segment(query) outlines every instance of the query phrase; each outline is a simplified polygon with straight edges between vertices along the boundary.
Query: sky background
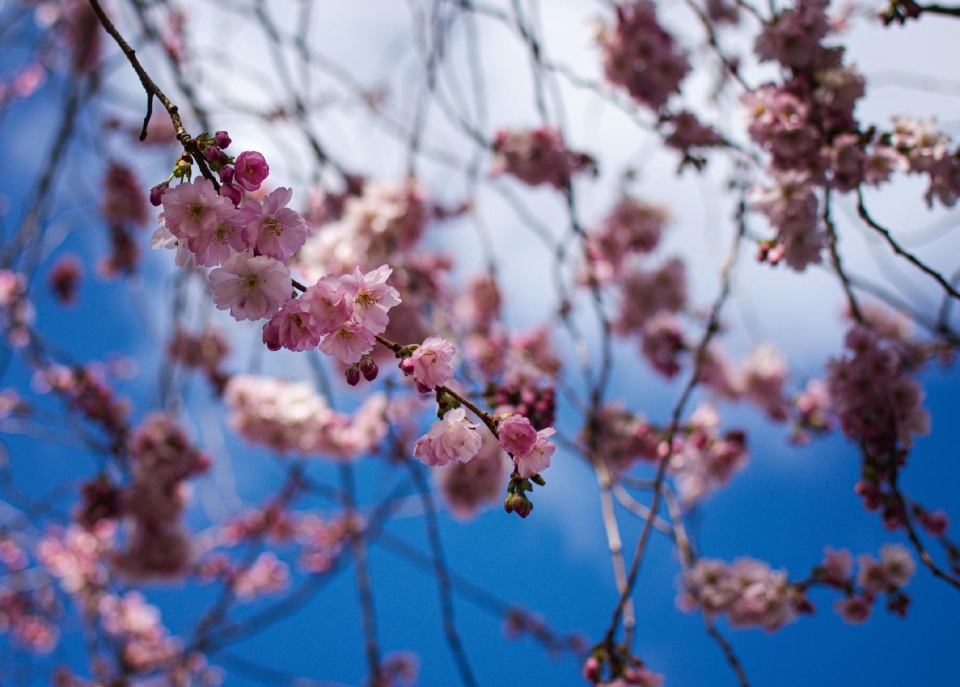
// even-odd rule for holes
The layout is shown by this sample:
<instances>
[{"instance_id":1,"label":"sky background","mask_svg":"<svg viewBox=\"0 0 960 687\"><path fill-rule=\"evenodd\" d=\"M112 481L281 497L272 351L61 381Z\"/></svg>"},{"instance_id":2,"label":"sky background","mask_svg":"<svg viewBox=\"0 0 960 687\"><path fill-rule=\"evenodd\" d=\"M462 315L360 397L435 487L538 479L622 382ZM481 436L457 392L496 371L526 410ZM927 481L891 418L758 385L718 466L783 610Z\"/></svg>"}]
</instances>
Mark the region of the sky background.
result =
<instances>
[{"instance_id":1,"label":"sky background","mask_svg":"<svg viewBox=\"0 0 960 687\"><path fill-rule=\"evenodd\" d=\"M865 512L851 489L858 478L859 455L840 435L816 441L804 450L789 446L783 426L772 426L751 408L723 406L724 427L748 428L751 464L689 519L702 556L727 560L749 555L803 578L827 545L875 555L882 543L904 539L883 530L876 515ZM595 476L582 461L560 452L535 495L536 510L526 521L493 510L466 524L440 515L450 569L509 601L540 613L557 631L582 631L592 642L602 635L617 597L604 535ZM66 251L83 255L89 276L106 249L106 233L86 192L98 182L106 155L135 156L145 184L161 180L172 158L99 137L90 117L58 187L68 199L50 223L34 291L40 329L81 361L123 354L139 360L139 376L118 386L143 416L157 404L156 346L166 338L173 269L170 254L150 252L144 232L142 276L127 284L86 278L76 309L55 307L41 282L52 258ZM813 592L818 612L773 634L718 625L732 642L753 685L960 685L954 665L960 632L960 595L921 570L907 589L914 600L906 620L890 616L880 607L862 627L847 626L832 610L833 594ZM714 164L705 177L675 175L676 157L658 150L619 113L588 93L564 86L571 147L588 150L603 162L601 178L578 189L587 224L598 221L615 198L617 176L626 164L639 168L638 194L670 205L675 217L660 254L687 257L694 301L705 307L713 299L730 232L730 201L718 190L726 169ZM789 357L794 390L823 371L824 361L840 348L842 294L825 270L799 276L743 260L733 299L725 314L732 331L724 346L738 358L758 340L771 341ZM904 29L858 24L849 37L850 53L873 87L857 112L864 121L884 124L891 114L936 115L945 131L960 134L954 23L933 17ZM242 17L201 3L190 9L198 27L217 22L216 42L200 30L190 34L207 68L197 85L219 128L227 128L241 149L260 149L271 163L276 183L290 183L302 199L309 176L308 151L281 125L269 130L230 112L233 101L264 105L277 99L264 42ZM235 656L318 680L357 685L364 675L362 636L351 567L332 577L320 593L277 627L210 658L229 671L228 685L252 685L268 677L243 671ZM698 617L675 610L679 564L663 536L654 538L637 586L638 654L673 687L734 685L735 678ZM312 40L366 85L388 85L396 112L409 111L415 67L406 2L319 0ZM382 650L416 652L421 658L421 685L443 687L458 683L440 626L436 580L374 543L371 562ZM280 484L284 474L275 459L230 435L200 382L185 422L216 458L213 473L196 481L190 521L197 529L243 502L254 503ZM960 373L933 365L922 376L935 432L917 443L902 481L905 491L931 507L959 513ZM456 620L481 685L582 686L575 660L549 657L530 639L506 640L499 621L458 599ZM538 245L495 194L481 189L478 207L494 234L510 323L519 328L537 322L554 302ZM53 131L62 85L52 78L35 99L16 104L0 123L1 192L8 200L8 218L18 218ZM924 208L922 183L902 179L889 191L868 199L869 207L934 266L955 267L959 247L952 215ZM316 124L338 157L372 176L397 178L406 168L402 147L341 91L344 102L317 115ZM489 120L495 126L528 126L537 123L525 58L514 36L494 25L481 32L489 84ZM2 436L18 487L34 495L92 472L93 458L74 448L41 444L27 437ZM599 74L588 21L601 15L600 3L547 0L543 5L546 53L592 78ZM842 248L851 271L875 279L891 280L922 307L935 307L937 290L890 259L878 258L875 244L848 216L854 205L840 201ZM659 422L666 418L679 393L678 383L663 383L639 363L632 343L616 347L620 369L609 394ZM156 586L147 591L173 633L191 628L215 590ZM480 269L477 238L463 222L431 229L426 242L457 254L456 279ZM143 98L124 63L109 64L107 85L135 122ZM228 369L245 370L260 339L257 329L218 318L236 343ZM441 200L462 198L463 184L439 165L423 163L420 177ZM562 232L565 212L557 194L532 191L526 195L540 220ZM367 459L358 470L364 503L374 503L386 490L384 466ZM424 520L414 514L391 522L387 530L425 551ZM309 379L309 365L291 353L267 360L265 370ZM665 3L662 18L681 35L696 29L680 3ZM428 134L431 144L457 152L457 134L435 117ZM51 657L39 661L79 663L80 647L74 634ZM7 369L1 385L25 388L30 379L16 363ZM621 518L625 549L633 549L641 523ZM15 678L29 676L4 645L0 657ZM703 100L707 84L698 77L690 83L690 101ZM334 467L317 463L310 471L334 482ZM306 501L303 505L329 513L330 503ZM291 25L297 19L278 10L278 20ZM729 122L737 117L736 103L727 103Z\"/></svg>"}]
</instances>

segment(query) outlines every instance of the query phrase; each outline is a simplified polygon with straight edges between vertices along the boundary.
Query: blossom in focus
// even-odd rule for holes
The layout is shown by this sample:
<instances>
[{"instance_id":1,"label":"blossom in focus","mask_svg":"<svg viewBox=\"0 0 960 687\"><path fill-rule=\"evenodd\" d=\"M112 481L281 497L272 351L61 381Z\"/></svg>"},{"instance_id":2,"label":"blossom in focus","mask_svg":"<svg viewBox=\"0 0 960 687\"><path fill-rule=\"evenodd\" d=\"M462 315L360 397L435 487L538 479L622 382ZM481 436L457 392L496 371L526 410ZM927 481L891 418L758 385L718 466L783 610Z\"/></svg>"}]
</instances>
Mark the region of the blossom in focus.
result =
<instances>
[{"instance_id":1,"label":"blossom in focus","mask_svg":"<svg viewBox=\"0 0 960 687\"><path fill-rule=\"evenodd\" d=\"M234 168L234 178L239 186L249 192L257 191L269 174L269 166L261 153L253 151L246 151L237 156Z\"/></svg>"},{"instance_id":2,"label":"blossom in focus","mask_svg":"<svg viewBox=\"0 0 960 687\"><path fill-rule=\"evenodd\" d=\"M359 362L363 355L371 351L376 342L375 335L370 330L353 320L349 320L325 337L320 346L320 350L326 354L336 358L342 362L351 365Z\"/></svg>"},{"instance_id":3,"label":"blossom in focus","mask_svg":"<svg viewBox=\"0 0 960 687\"><path fill-rule=\"evenodd\" d=\"M452 461L464 463L469 461L477 455L482 445L482 439L477 431L477 425L467 421L465 411L462 407L448 410L441 420L434 422L429 432L416 442L413 456L428 466L445 465Z\"/></svg>"},{"instance_id":4,"label":"blossom in focus","mask_svg":"<svg viewBox=\"0 0 960 687\"><path fill-rule=\"evenodd\" d=\"M401 302L397 289L385 284L393 270L385 264L378 268L366 274L358 266L352 275L345 275L339 278L346 294L353 299L354 319L374 334L382 334L389 322L388 311Z\"/></svg>"},{"instance_id":5,"label":"blossom in focus","mask_svg":"<svg viewBox=\"0 0 960 687\"><path fill-rule=\"evenodd\" d=\"M530 451L522 455L514 455L518 471L521 477L528 478L540 473L550 466L550 459L556 451L556 445L547 438L556 433L556 429L549 428L538 431L536 441Z\"/></svg>"},{"instance_id":6,"label":"blossom in focus","mask_svg":"<svg viewBox=\"0 0 960 687\"><path fill-rule=\"evenodd\" d=\"M296 253L304 243L309 232L308 226L303 218L293 210L286 207L292 197L292 189L278 188L264 197L262 203L255 200L248 200L240 212L240 219L244 225L243 236L246 243L260 253L281 261L286 261Z\"/></svg>"},{"instance_id":7,"label":"blossom in focus","mask_svg":"<svg viewBox=\"0 0 960 687\"><path fill-rule=\"evenodd\" d=\"M208 279L213 290L215 303L218 309L225 310L229 309L232 316L238 320L257 320L274 314L290 297L292 290L292 282L288 269L280 262L268 256L254 256L253 251L249 250L231 256L225 261L223 266L212 271Z\"/></svg>"},{"instance_id":8,"label":"blossom in focus","mask_svg":"<svg viewBox=\"0 0 960 687\"><path fill-rule=\"evenodd\" d=\"M512 456L526 455L532 451L538 439L538 434L528 419L521 415L514 414L501 419L497 426L500 446Z\"/></svg>"},{"instance_id":9,"label":"blossom in focus","mask_svg":"<svg viewBox=\"0 0 960 687\"><path fill-rule=\"evenodd\" d=\"M442 386L454 376L454 369L451 361L457 350L452 343L440 337L433 336L426 339L413 353L409 359L409 364L405 365L405 369L409 369L413 376L419 390L423 392L431 390L438 386Z\"/></svg>"}]
</instances>

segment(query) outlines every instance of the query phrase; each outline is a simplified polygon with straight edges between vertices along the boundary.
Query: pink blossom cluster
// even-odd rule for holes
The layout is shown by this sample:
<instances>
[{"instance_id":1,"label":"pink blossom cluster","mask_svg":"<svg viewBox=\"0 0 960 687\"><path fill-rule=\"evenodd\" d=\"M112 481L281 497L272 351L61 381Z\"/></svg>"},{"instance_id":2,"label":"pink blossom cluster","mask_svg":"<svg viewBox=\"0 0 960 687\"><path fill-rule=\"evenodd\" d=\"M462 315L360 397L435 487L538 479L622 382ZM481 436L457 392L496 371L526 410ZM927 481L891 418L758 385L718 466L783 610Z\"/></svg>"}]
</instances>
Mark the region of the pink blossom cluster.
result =
<instances>
[{"instance_id":1,"label":"pink blossom cluster","mask_svg":"<svg viewBox=\"0 0 960 687\"><path fill-rule=\"evenodd\" d=\"M560 372L562 363L552 341L550 330L544 326L506 335L498 325L483 331L476 331L466 337L465 346L468 360L476 366L478 374L489 382L500 381L506 389L505 393L513 397L524 389L534 389L554 380Z\"/></svg>"},{"instance_id":2,"label":"pink blossom cluster","mask_svg":"<svg viewBox=\"0 0 960 687\"><path fill-rule=\"evenodd\" d=\"M889 138L890 145L899 155L899 168L914 174L926 174L929 178L929 186L925 196L931 207L935 198L948 207L953 207L960 196L960 148L950 149L951 140L948 136L937 131L932 120L926 121L917 120L909 117L899 117L894 119L894 126Z\"/></svg>"},{"instance_id":3,"label":"pink blossom cluster","mask_svg":"<svg viewBox=\"0 0 960 687\"><path fill-rule=\"evenodd\" d=\"M700 405L690 418L682 436L676 437L669 466L671 473L675 475L679 495L682 502L688 506L700 501L709 493L727 484L735 473L744 469L748 461L745 433L740 430L732 430L720 435L720 416L711 405Z\"/></svg>"},{"instance_id":4,"label":"pink blossom cluster","mask_svg":"<svg viewBox=\"0 0 960 687\"><path fill-rule=\"evenodd\" d=\"M550 459L556 451L556 445L547 438L556 433L555 429L548 428L537 431L526 417L515 413L500 417L497 426L499 444L513 459L516 470L520 477L526 479L543 472L550 464Z\"/></svg>"},{"instance_id":5,"label":"pink blossom cluster","mask_svg":"<svg viewBox=\"0 0 960 687\"><path fill-rule=\"evenodd\" d=\"M648 320L662 312L676 313L685 309L687 304L688 290L684 262L677 258L671 258L659 267L654 269L646 269L636 266L623 274L621 282L622 296L619 314L615 324L618 332L625 334L641 331Z\"/></svg>"},{"instance_id":6,"label":"pink blossom cluster","mask_svg":"<svg viewBox=\"0 0 960 687\"><path fill-rule=\"evenodd\" d=\"M37 558L52 576L59 580L61 588L90 610L109 582L109 554L113 551L116 526L112 520L102 520L90 529L73 523L65 529L52 529L42 538L37 546Z\"/></svg>"},{"instance_id":7,"label":"pink blossom cluster","mask_svg":"<svg viewBox=\"0 0 960 687\"><path fill-rule=\"evenodd\" d=\"M78 411L83 417L96 424L113 437L123 439L128 430L127 421L131 406L128 401L116 398L112 389L107 383L104 372L92 364L85 367L71 368L55 364L38 371L33 380L33 386L40 394L52 391L62 397L71 409Z\"/></svg>"},{"instance_id":8,"label":"pink blossom cluster","mask_svg":"<svg viewBox=\"0 0 960 687\"><path fill-rule=\"evenodd\" d=\"M50 653L59 645L60 631L55 621L58 609L55 596L50 589L42 590L18 590L4 588L0 590L0 635L9 632L11 642L15 648L42 654Z\"/></svg>"},{"instance_id":9,"label":"pink blossom cluster","mask_svg":"<svg viewBox=\"0 0 960 687\"><path fill-rule=\"evenodd\" d=\"M638 460L654 462L661 456L660 450L663 440L658 431L641 416L634 415L618 402L610 402L600 407L579 437L580 442L598 458L604 461L609 469L615 473L620 474L628 472Z\"/></svg>"},{"instance_id":10,"label":"pink blossom cluster","mask_svg":"<svg viewBox=\"0 0 960 687\"><path fill-rule=\"evenodd\" d=\"M834 428L835 422L831 404L830 395L825 381L821 379L812 379L807 384L805 388L792 399L792 411L793 425L791 437L791 442L802 445L809 442L813 435L827 432Z\"/></svg>"},{"instance_id":11,"label":"pink blossom cluster","mask_svg":"<svg viewBox=\"0 0 960 687\"><path fill-rule=\"evenodd\" d=\"M802 69L811 66L820 55L822 49L820 43L828 34L830 27L825 11L829 5L829 0L799 0L794 7L782 10L769 22L765 24L755 43L754 51L762 61L777 61L784 66Z\"/></svg>"},{"instance_id":12,"label":"pink blossom cluster","mask_svg":"<svg viewBox=\"0 0 960 687\"><path fill-rule=\"evenodd\" d=\"M98 611L103 629L120 647L120 659L125 667L133 673L150 673L165 666L181 656L183 649L181 640L170 636L162 622L159 610L147 602L140 592L130 591L121 596L106 594L99 600Z\"/></svg>"},{"instance_id":13,"label":"pink blossom cluster","mask_svg":"<svg viewBox=\"0 0 960 687\"><path fill-rule=\"evenodd\" d=\"M849 551L843 550L836 551L827 546L823 563L814 570L814 579L827 585L842 590L845 594L845 598L837 600L834 605L835 610L847 623L860 624L869 618L874 602L879 595L886 594L888 610L898 615L905 615L909 604L909 597L901 591L916 572L916 564L909 550L899 544L886 544L881 547L879 561L866 553L858 557L859 571L853 576L853 558Z\"/></svg>"},{"instance_id":14,"label":"pink blossom cluster","mask_svg":"<svg viewBox=\"0 0 960 687\"><path fill-rule=\"evenodd\" d=\"M680 83L691 70L687 54L657 20L655 4L649 0L634 0L616 7L616 23L612 26L602 26L598 37L602 52L602 61L605 77L611 83L625 89L635 100L654 109L662 108L672 94L679 92Z\"/></svg>"},{"instance_id":15,"label":"pink blossom cluster","mask_svg":"<svg viewBox=\"0 0 960 687\"><path fill-rule=\"evenodd\" d=\"M31 560L23 541L17 542L8 529L0 535L0 574L6 582L0 589L0 636L8 633L13 648L43 654L53 651L58 645L60 634L56 621L62 612L57 596L50 585L44 584L43 578L33 578L33 574L41 571L30 569ZM69 564L69 553L57 561L62 564Z\"/></svg>"},{"instance_id":16,"label":"pink blossom cluster","mask_svg":"<svg viewBox=\"0 0 960 687\"><path fill-rule=\"evenodd\" d=\"M645 322L640 332L641 336L641 353L653 369L660 374L669 379L673 377L680 371L681 365L680 358L687 352L689 347L684 338L683 332L679 321L671 312L661 311Z\"/></svg>"},{"instance_id":17,"label":"pink blossom cluster","mask_svg":"<svg viewBox=\"0 0 960 687\"><path fill-rule=\"evenodd\" d=\"M154 235L154 244L175 238L178 245L185 245L200 266L227 265L233 256L246 253L252 258L259 256L281 263L294 255L305 242L308 231L306 222L294 211L286 207L292 196L291 189L279 188L265 196L262 202L250 199L240 209L228 198L217 192L212 182L204 177L163 190L160 200L163 207L162 226Z\"/></svg>"},{"instance_id":18,"label":"pink blossom cluster","mask_svg":"<svg viewBox=\"0 0 960 687\"><path fill-rule=\"evenodd\" d=\"M309 514L299 519L296 530L296 538L302 549L299 560L299 567L307 573L321 573L329 571L351 536L354 527L361 526L356 517L340 517L325 521L313 514Z\"/></svg>"},{"instance_id":19,"label":"pink blossom cluster","mask_svg":"<svg viewBox=\"0 0 960 687\"><path fill-rule=\"evenodd\" d=\"M148 218L147 207L139 181L134 171L125 165L116 161L111 161L108 166L103 183L104 192L100 207L100 213L108 223L125 225L130 224L138 226L147 224Z\"/></svg>"},{"instance_id":20,"label":"pink blossom cluster","mask_svg":"<svg viewBox=\"0 0 960 687\"><path fill-rule=\"evenodd\" d=\"M282 591L289 585L289 569L286 563L278 559L273 552L262 552L250 565L227 570L224 574L237 598L241 601L250 601L264 595Z\"/></svg>"},{"instance_id":21,"label":"pink blossom cluster","mask_svg":"<svg viewBox=\"0 0 960 687\"><path fill-rule=\"evenodd\" d=\"M267 541L278 545L286 543L296 535L298 520L288 510L284 500L274 498L262 508L251 509L229 520L221 527L217 541L224 546L233 547L245 541L255 541L262 537Z\"/></svg>"},{"instance_id":22,"label":"pink blossom cluster","mask_svg":"<svg viewBox=\"0 0 960 687\"><path fill-rule=\"evenodd\" d=\"M0 321L10 344L15 347L22 347L28 344L31 338L30 329L35 319L35 311L27 296L27 281L24 275L5 269L0 269Z\"/></svg>"},{"instance_id":23,"label":"pink blossom cluster","mask_svg":"<svg viewBox=\"0 0 960 687\"><path fill-rule=\"evenodd\" d=\"M486 274L471 279L456 302L458 314L468 325L471 330L479 332L488 332L501 316L502 298L499 287L494 279Z\"/></svg>"},{"instance_id":24,"label":"pink blossom cluster","mask_svg":"<svg viewBox=\"0 0 960 687\"><path fill-rule=\"evenodd\" d=\"M386 434L387 428L384 418L386 399L382 394L372 394L352 416L329 409L324 399L306 382L290 382L268 377L246 376L233 376L227 385L225 395L231 427L249 442L262 445L284 454L321 455L340 461L352 460L375 449Z\"/></svg>"},{"instance_id":25,"label":"pink blossom cluster","mask_svg":"<svg viewBox=\"0 0 960 687\"><path fill-rule=\"evenodd\" d=\"M224 336L218 329L210 328L195 334L178 327L167 344L167 356L187 369L202 371L218 393L222 393L229 376L221 370L221 365L231 350Z\"/></svg>"},{"instance_id":26,"label":"pink blossom cluster","mask_svg":"<svg viewBox=\"0 0 960 687\"><path fill-rule=\"evenodd\" d=\"M667 115L661 118L660 125L665 145L683 153L687 161L701 166L704 161L695 157L694 152L702 149L723 146L725 142L722 136L712 127L701 122L694 113L687 111L681 111L674 114Z\"/></svg>"},{"instance_id":27,"label":"pink blossom cluster","mask_svg":"<svg viewBox=\"0 0 960 687\"><path fill-rule=\"evenodd\" d=\"M310 287L298 298L289 298L264 328L263 340L272 351L282 347L297 352L319 347L321 351L347 364L356 364L374 348L377 336L385 331L389 322L388 311L400 303L398 291L386 283L393 270L385 265L365 274L358 266L353 273L336 278L327 275Z\"/></svg>"},{"instance_id":28,"label":"pink blossom cluster","mask_svg":"<svg viewBox=\"0 0 960 687\"><path fill-rule=\"evenodd\" d=\"M774 174L774 185L768 188L756 187L751 194L751 207L765 215L777 233L775 242L761 246L759 258L775 266L782 260L793 269L799 272L811 264L819 264L822 260L822 252L827 244L827 235L819 220L819 203L808 172L783 172Z\"/></svg>"},{"instance_id":29,"label":"pink blossom cluster","mask_svg":"<svg viewBox=\"0 0 960 687\"><path fill-rule=\"evenodd\" d=\"M496 414L516 413L529 419L535 429L540 430L552 426L555 420L556 406L556 393L552 386L541 384L535 376L527 375L512 375L507 383L500 385L492 384L488 386L487 401Z\"/></svg>"},{"instance_id":30,"label":"pink blossom cluster","mask_svg":"<svg viewBox=\"0 0 960 687\"><path fill-rule=\"evenodd\" d=\"M595 161L585 153L571 151L566 147L560 130L548 127L541 127L536 129L506 130L498 131L493 142L494 158L490 175L508 174L531 186L546 184L560 190L567 188L574 174L583 173L596 174Z\"/></svg>"},{"instance_id":31,"label":"pink blossom cluster","mask_svg":"<svg viewBox=\"0 0 960 687\"><path fill-rule=\"evenodd\" d=\"M930 416L922 406L923 392L919 384L908 375L916 369L916 362L909 359L895 341L882 338L878 332L864 325L854 324L846 335L845 344L848 352L842 357L829 362L827 383L832 405L839 418L842 431L851 439L864 442L872 451L887 452L912 446L914 436L927 434L930 428Z\"/></svg>"},{"instance_id":32,"label":"pink blossom cluster","mask_svg":"<svg viewBox=\"0 0 960 687\"><path fill-rule=\"evenodd\" d=\"M681 608L689 611L698 608L708 616L726 615L733 627L760 627L772 632L796 619L799 604L806 600L801 590L790 583L785 572L772 570L767 563L749 558L740 558L731 565L719 560L699 559L683 576L681 592L677 602Z\"/></svg>"},{"instance_id":33,"label":"pink blossom cluster","mask_svg":"<svg viewBox=\"0 0 960 687\"><path fill-rule=\"evenodd\" d=\"M131 460L131 482L124 487L120 495L122 513L129 520L130 530L125 550L118 552L114 560L117 570L133 579L182 577L189 571L192 561L190 538L180 521L185 504L187 480L208 470L210 462L207 456L192 445L184 433L167 414L150 415L131 437L128 449Z\"/></svg>"},{"instance_id":34,"label":"pink blossom cluster","mask_svg":"<svg viewBox=\"0 0 960 687\"><path fill-rule=\"evenodd\" d=\"M321 226L314 224L314 233L307 241L297 258L298 267L308 280L314 281L328 274L340 274L352 271L357 265L366 269L389 262L394 267L407 262L413 249L419 244L431 216L436 212L424 188L414 180L398 181L373 181L364 183L360 195L346 195L340 217ZM320 221L327 218L321 215Z\"/></svg>"},{"instance_id":35,"label":"pink blossom cluster","mask_svg":"<svg viewBox=\"0 0 960 687\"><path fill-rule=\"evenodd\" d=\"M630 256L650 253L654 251L659 244L664 228L670 217L668 210L663 206L651 204L631 196L624 196L614 207L595 232L591 232L588 244L588 251L593 277L599 283L607 283L621 276L626 262Z\"/></svg>"}]
</instances>

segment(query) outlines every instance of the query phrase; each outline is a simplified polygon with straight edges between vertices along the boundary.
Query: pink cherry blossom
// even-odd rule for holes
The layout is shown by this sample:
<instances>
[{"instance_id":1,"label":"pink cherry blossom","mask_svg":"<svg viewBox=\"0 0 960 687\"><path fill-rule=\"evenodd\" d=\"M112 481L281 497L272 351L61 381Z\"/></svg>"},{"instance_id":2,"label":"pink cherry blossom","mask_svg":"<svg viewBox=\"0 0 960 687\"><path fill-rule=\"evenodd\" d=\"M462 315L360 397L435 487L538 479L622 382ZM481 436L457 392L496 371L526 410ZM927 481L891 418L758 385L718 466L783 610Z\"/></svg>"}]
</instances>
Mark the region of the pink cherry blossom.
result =
<instances>
[{"instance_id":1,"label":"pink cherry blossom","mask_svg":"<svg viewBox=\"0 0 960 687\"><path fill-rule=\"evenodd\" d=\"M352 302L348 297L341 283L336 277L326 276L321 279L314 285L308 288L301 298L308 309L317 329L323 336L340 328L353 314Z\"/></svg>"},{"instance_id":2,"label":"pink cherry blossom","mask_svg":"<svg viewBox=\"0 0 960 687\"><path fill-rule=\"evenodd\" d=\"M248 250L232 256L225 261L223 266L212 271L209 276L209 281L214 293L214 298L217 308L223 310L229 309L233 317L238 320L256 320L271 316L289 299L292 291L292 283L288 269L280 262L268 256L254 256L253 251Z\"/></svg>"},{"instance_id":3,"label":"pink cherry blossom","mask_svg":"<svg viewBox=\"0 0 960 687\"><path fill-rule=\"evenodd\" d=\"M188 244L196 259L197 264L209 267L220 265L232 255L247 250L248 246L242 236L245 224L238 211L223 206L218 213L217 221L189 239Z\"/></svg>"},{"instance_id":4,"label":"pink cherry blossom","mask_svg":"<svg viewBox=\"0 0 960 687\"><path fill-rule=\"evenodd\" d=\"M219 221L235 209L228 200L218 195L211 181L204 178L200 178L195 181L182 183L175 187L168 188L161 197L164 222L171 234L182 241L188 241L192 238L199 237L206 232L214 231Z\"/></svg>"},{"instance_id":5,"label":"pink cherry blossom","mask_svg":"<svg viewBox=\"0 0 960 687\"><path fill-rule=\"evenodd\" d=\"M355 320L374 334L382 334L389 322L388 311L401 302L398 291L385 283L394 270L386 265L382 266L366 274L358 266L352 275L344 275L339 279L344 289L353 302Z\"/></svg>"},{"instance_id":6,"label":"pink cherry blossom","mask_svg":"<svg viewBox=\"0 0 960 687\"><path fill-rule=\"evenodd\" d=\"M264 197L262 203L255 200L248 200L240 213L240 217L244 224L243 237L247 244L255 249L261 254L285 261L294 255L304 243L309 231L305 220L293 210L286 207L292 197L292 190L285 188L278 188Z\"/></svg>"},{"instance_id":7,"label":"pink cherry blossom","mask_svg":"<svg viewBox=\"0 0 960 687\"><path fill-rule=\"evenodd\" d=\"M414 378L420 391L428 391L444 384L454 376L454 369L451 361L456 351L455 345L440 337L433 336L428 338L413 352L405 369L409 369Z\"/></svg>"},{"instance_id":8,"label":"pink cherry blossom","mask_svg":"<svg viewBox=\"0 0 960 687\"><path fill-rule=\"evenodd\" d=\"M263 332L263 341L270 350L278 350L284 348L294 351L303 351L317 348L324 333L316 323L311 313L310 303L302 296L287 301L265 326Z\"/></svg>"},{"instance_id":9,"label":"pink cherry blossom","mask_svg":"<svg viewBox=\"0 0 960 687\"><path fill-rule=\"evenodd\" d=\"M499 442L500 446L512 456L524 456L532 451L538 439L538 433L526 417L514 414L501 419L498 424Z\"/></svg>"},{"instance_id":10,"label":"pink cherry blossom","mask_svg":"<svg viewBox=\"0 0 960 687\"><path fill-rule=\"evenodd\" d=\"M868 620L872 609L872 599L861 596L856 596L844 599L837 600L834 605L836 612L840 614L844 621L853 624L861 624Z\"/></svg>"},{"instance_id":11,"label":"pink cherry blossom","mask_svg":"<svg viewBox=\"0 0 960 687\"><path fill-rule=\"evenodd\" d=\"M478 426L466 420L466 413L462 407L447 411L442 420L434 422L429 432L416 442L413 456L428 466L445 465L452 461L466 463L477 455L482 445L480 434L476 431Z\"/></svg>"},{"instance_id":12,"label":"pink cherry blossom","mask_svg":"<svg viewBox=\"0 0 960 687\"><path fill-rule=\"evenodd\" d=\"M269 166L261 153L253 151L246 151L237 156L234 167L235 179L238 185L248 192L257 191L269 174Z\"/></svg>"},{"instance_id":13,"label":"pink cherry blossom","mask_svg":"<svg viewBox=\"0 0 960 687\"><path fill-rule=\"evenodd\" d=\"M547 438L556 433L556 429L548 428L538 432L534 445L528 453L514 456L518 471L521 477L528 478L540 473L550 466L550 460L556 451L556 445Z\"/></svg>"},{"instance_id":14,"label":"pink cherry blossom","mask_svg":"<svg viewBox=\"0 0 960 687\"><path fill-rule=\"evenodd\" d=\"M320 345L320 350L346 364L353 364L359 362L362 356L371 351L376 342L375 334L362 325L353 320L349 320L341 325L335 330L324 338Z\"/></svg>"}]
</instances>

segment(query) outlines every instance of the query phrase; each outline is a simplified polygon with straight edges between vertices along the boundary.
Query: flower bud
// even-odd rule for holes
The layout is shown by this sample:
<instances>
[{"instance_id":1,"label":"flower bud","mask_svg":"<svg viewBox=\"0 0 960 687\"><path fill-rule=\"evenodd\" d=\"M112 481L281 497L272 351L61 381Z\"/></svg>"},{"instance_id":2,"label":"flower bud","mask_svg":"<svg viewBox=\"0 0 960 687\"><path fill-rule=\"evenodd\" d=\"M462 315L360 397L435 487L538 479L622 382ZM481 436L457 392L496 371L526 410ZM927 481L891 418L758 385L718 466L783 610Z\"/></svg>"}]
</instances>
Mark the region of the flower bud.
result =
<instances>
[{"instance_id":1,"label":"flower bud","mask_svg":"<svg viewBox=\"0 0 960 687\"><path fill-rule=\"evenodd\" d=\"M242 199L243 193L238 186L231 184L223 184L220 189L220 196L230 199L235 204L233 205L238 206Z\"/></svg>"},{"instance_id":2,"label":"flower bud","mask_svg":"<svg viewBox=\"0 0 960 687\"><path fill-rule=\"evenodd\" d=\"M222 156L221 150L215 146L207 146L203 151L204 157L211 163L215 163L219 162Z\"/></svg>"},{"instance_id":3,"label":"flower bud","mask_svg":"<svg viewBox=\"0 0 960 687\"><path fill-rule=\"evenodd\" d=\"M430 393L434 390L419 381L415 381L415 386L418 392L422 394Z\"/></svg>"},{"instance_id":4,"label":"flower bud","mask_svg":"<svg viewBox=\"0 0 960 687\"><path fill-rule=\"evenodd\" d=\"M597 657L592 656L584 662L583 673L583 678L595 684L601 679L601 667Z\"/></svg>"},{"instance_id":5,"label":"flower bud","mask_svg":"<svg viewBox=\"0 0 960 687\"><path fill-rule=\"evenodd\" d=\"M222 149L229 147L232 141L229 135L226 131L219 131L215 133L214 139L217 146Z\"/></svg>"},{"instance_id":6,"label":"flower bud","mask_svg":"<svg viewBox=\"0 0 960 687\"><path fill-rule=\"evenodd\" d=\"M158 207L161 205L163 192L169 187L169 182L163 182L151 188L149 196L150 202L153 206Z\"/></svg>"},{"instance_id":7,"label":"flower bud","mask_svg":"<svg viewBox=\"0 0 960 687\"><path fill-rule=\"evenodd\" d=\"M377 378L379 370L371 355L367 354L361 358L359 365L359 369L366 380L372 382Z\"/></svg>"},{"instance_id":8,"label":"flower bud","mask_svg":"<svg viewBox=\"0 0 960 687\"><path fill-rule=\"evenodd\" d=\"M409 376L413 374L414 370L414 365L413 361L409 358L405 358L399 363L399 368L403 371L405 375Z\"/></svg>"},{"instance_id":9,"label":"flower bud","mask_svg":"<svg viewBox=\"0 0 960 687\"><path fill-rule=\"evenodd\" d=\"M359 383L361 374L358 366L354 364L347 369L345 374L347 383L351 386L357 386Z\"/></svg>"},{"instance_id":10,"label":"flower bud","mask_svg":"<svg viewBox=\"0 0 960 687\"><path fill-rule=\"evenodd\" d=\"M224 166L219 170L220 181L224 184L230 184L233 182L234 174L234 167Z\"/></svg>"}]
</instances>

